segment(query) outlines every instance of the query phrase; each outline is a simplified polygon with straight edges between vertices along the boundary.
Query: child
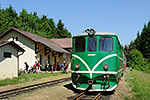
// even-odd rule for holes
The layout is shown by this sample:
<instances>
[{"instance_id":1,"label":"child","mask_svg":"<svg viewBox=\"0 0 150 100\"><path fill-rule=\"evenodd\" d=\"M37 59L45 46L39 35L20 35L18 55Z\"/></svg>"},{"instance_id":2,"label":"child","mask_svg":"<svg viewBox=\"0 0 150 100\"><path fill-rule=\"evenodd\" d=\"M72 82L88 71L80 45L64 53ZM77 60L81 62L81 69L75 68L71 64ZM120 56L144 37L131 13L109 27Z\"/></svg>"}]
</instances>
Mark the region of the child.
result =
<instances>
[{"instance_id":1,"label":"child","mask_svg":"<svg viewBox=\"0 0 150 100\"><path fill-rule=\"evenodd\" d=\"M51 74L53 74L53 65L51 68Z\"/></svg>"}]
</instances>

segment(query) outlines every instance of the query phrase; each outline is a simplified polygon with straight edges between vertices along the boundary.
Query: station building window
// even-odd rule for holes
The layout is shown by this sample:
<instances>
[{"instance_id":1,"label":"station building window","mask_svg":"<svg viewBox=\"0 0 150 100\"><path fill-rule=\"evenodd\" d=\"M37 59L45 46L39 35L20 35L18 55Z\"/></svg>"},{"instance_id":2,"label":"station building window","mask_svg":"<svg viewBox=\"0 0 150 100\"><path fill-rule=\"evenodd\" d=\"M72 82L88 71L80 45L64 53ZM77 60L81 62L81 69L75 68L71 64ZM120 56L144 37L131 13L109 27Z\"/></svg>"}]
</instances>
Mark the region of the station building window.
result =
<instances>
[{"instance_id":1,"label":"station building window","mask_svg":"<svg viewBox=\"0 0 150 100\"><path fill-rule=\"evenodd\" d=\"M11 58L12 53L10 52L4 52L4 57L7 58Z\"/></svg>"}]
</instances>

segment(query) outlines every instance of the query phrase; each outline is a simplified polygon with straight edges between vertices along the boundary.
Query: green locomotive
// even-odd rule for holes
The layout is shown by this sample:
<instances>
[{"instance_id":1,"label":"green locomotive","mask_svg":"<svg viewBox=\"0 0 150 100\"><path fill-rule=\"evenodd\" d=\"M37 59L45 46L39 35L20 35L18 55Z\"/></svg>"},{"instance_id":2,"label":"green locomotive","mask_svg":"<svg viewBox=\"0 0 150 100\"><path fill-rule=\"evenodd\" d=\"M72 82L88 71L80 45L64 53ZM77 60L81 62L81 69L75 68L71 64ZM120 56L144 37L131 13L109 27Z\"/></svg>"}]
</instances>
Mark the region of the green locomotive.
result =
<instances>
[{"instance_id":1,"label":"green locomotive","mask_svg":"<svg viewBox=\"0 0 150 100\"><path fill-rule=\"evenodd\" d=\"M115 33L105 32L95 32L95 30L93 29L87 29L85 32L85 33L78 34L73 36L72 51L72 81L73 87L80 90L95 91L111 91L115 89L119 80L123 74L124 60L124 56L123 50L120 44L117 36Z\"/></svg>"}]
</instances>

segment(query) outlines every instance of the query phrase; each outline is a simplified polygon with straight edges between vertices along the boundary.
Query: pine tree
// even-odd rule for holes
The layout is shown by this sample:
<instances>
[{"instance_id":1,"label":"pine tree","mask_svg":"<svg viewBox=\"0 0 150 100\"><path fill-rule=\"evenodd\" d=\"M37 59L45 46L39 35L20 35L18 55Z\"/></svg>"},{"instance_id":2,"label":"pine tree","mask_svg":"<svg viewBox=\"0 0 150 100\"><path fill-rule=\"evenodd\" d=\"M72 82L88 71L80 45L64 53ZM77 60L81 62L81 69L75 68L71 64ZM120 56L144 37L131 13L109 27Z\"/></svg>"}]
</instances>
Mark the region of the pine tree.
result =
<instances>
[{"instance_id":1,"label":"pine tree","mask_svg":"<svg viewBox=\"0 0 150 100\"><path fill-rule=\"evenodd\" d=\"M22 12L20 12L19 18L21 25L21 29L25 30L26 31L30 30L29 29L28 25L29 27L28 21L29 23L29 15L27 11L25 11L27 10L23 8Z\"/></svg>"},{"instance_id":2,"label":"pine tree","mask_svg":"<svg viewBox=\"0 0 150 100\"><path fill-rule=\"evenodd\" d=\"M17 13L16 12L13 8L11 4L8 9L7 7L5 10L3 9L0 10L0 24L1 28L0 29L0 33L1 33L13 26L15 27L17 25L16 21L17 17Z\"/></svg>"},{"instance_id":3,"label":"pine tree","mask_svg":"<svg viewBox=\"0 0 150 100\"><path fill-rule=\"evenodd\" d=\"M49 31L50 36L47 38L54 38L54 37L56 33L56 27L54 22L52 18L51 17L48 21L48 23L50 27L50 33Z\"/></svg>"},{"instance_id":4,"label":"pine tree","mask_svg":"<svg viewBox=\"0 0 150 100\"><path fill-rule=\"evenodd\" d=\"M2 33L2 29L4 29L2 27L3 23L3 19L2 15L1 4L0 5L0 33Z\"/></svg>"},{"instance_id":5,"label":"pine tree","mask_svg":"<svg viewBox=\"0 0 150 100\"><path fill-rule=\"evenodd\" d=\"M63 29L64 25L61 20L61 18L57 24L56 33L58 34L54 36L56 37L54 38L58 38L63 37L63 31L64 27Z\"/></svg>"},{"instance_id":6,"label":"pine tree","mask_svg":"<svg viewBox=\"0 0 150 100\"><path fill-rule=\"evenodd\" d=\"M147 27L145 24L141 34L141 38L140 42L141 42L140 46L140 50L142 53L145 59L146 58L150 60L150 20Z\"/></svg>"},{"instance_id":7,"label":"pine tree","mask_svg":"<svg viewBox=\"0 0 150 100\"><path fill-rule=\"evenodd\" d=\"M139 32L138 30L137 36L136 40L135 38L133 45L134 44L136 49L139 51L140 51L140 46L141 42L140 44L141 40L141 37L139 33Z\"/></svg>"},{"instance_id":8,"label":"pine tree","mask_svg":"<svg viewBox=\"0 0 150 100\"><path fill-rule=\"evenodd\" d=\"M18 15L11 5L10 6L10 7L5 9L1 9L1 5L0 8L0 34L4 32L10 28L11 27L15 27L19 29L23 29L22 30L36 34L46 38L58 38L71 37L71 33L68 32L67 28L64 28L64 24L63 24L60 19L58 23L56 27L55 23L52 18L47 18L47 16L45 15L42 16L42 18L39 18L39 16L37 16L37 12L32 13L31 11L30 15L26 10L26 9L23 8L21 13L20 11L19 17Z\"/></svg>"},{"instance_id":9,"label":"pine tree","mask_svg":"<svg viewBox=\"0 0 150 100\"><path fill-rule=\"evenodd\" d=\"M124 53L127 59L127 62L131 61L130 60L130 53L129 46L127 45L125 45L124 49Z\"/></svg>"},{"instance_id":10,"label":"pine tree","mask_svg":"<svg viewBox=\"0 0 150 100\"><path fill-rule=\"evenodd\" d=\"M57 35L57 38L64 38L72 36L71 35L65 27L64 29L64 25L61 20L62 19L60 19L57 25L56 31Z\"/></svg>"}]
</instances>

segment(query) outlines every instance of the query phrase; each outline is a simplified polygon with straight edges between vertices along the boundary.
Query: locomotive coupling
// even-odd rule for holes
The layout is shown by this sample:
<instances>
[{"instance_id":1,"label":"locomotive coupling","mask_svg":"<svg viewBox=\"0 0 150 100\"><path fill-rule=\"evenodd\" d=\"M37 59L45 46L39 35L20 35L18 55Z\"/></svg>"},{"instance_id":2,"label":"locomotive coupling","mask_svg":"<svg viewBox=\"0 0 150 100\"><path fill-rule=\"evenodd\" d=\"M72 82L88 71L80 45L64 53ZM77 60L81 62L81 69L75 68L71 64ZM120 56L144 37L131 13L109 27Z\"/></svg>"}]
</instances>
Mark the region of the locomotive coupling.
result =
<instances>
[{"instance_id":1,"label":"locomotive coupling","mask_svg":"<svg viewBox=\"0 0 150 100\"><path fill-rule=\"evenodd\" d=\"M88 84L91 85L95 82L92 80L88 80Z\"/></svg>"}]
</instances>

